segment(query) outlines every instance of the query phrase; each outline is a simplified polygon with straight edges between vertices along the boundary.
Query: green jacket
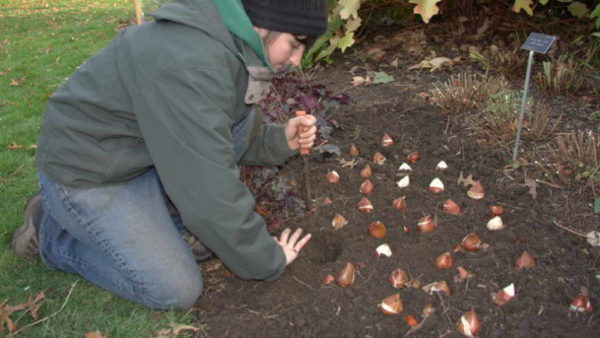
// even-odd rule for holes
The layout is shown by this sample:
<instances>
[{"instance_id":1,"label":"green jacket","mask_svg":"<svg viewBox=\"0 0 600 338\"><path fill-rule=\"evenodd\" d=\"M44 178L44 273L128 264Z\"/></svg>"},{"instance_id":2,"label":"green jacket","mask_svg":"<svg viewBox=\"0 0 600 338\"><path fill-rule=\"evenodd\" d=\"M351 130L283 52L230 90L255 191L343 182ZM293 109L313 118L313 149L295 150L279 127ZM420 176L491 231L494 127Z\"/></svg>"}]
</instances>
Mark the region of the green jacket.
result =
<instances>
[{"instance_id":1,"label":"green jacket","mask_svg":"<svg viewBox=\"0 0 600 338\"><path fill-rule=\"evenodd\" d=\"M254 212L255 200L241 179L238 164L277 165L296 152L289 150L282 125L255 125L259 120L251 104L260 99L261 85L247 93L248 83L261 84L259 77L249 76L249 70L265 64L262 44L238 0L220 2L218 7L210 0L185 0L163 6L154 13L155 21L124 30L106 47L79 67L62 88L50 97L44 115L36 157L39 170L56 182L69 186L82 188L122 183L155 166L167 194L177 208L186 227L197 236L240 278L272 280L278 278L285 268L285 257L282 250L267 232L263 218ZM236 26L229 30L225 23Z\"/></svg>"}]
</instances>

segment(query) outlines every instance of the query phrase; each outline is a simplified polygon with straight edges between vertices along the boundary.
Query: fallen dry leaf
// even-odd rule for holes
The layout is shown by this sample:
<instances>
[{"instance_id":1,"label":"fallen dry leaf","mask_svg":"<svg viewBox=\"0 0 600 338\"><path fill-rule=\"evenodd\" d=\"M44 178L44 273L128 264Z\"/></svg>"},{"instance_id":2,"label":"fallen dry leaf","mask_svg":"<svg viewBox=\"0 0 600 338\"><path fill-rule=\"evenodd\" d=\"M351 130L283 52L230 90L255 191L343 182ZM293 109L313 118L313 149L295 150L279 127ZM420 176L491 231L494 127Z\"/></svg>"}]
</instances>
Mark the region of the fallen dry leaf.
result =
<instances>
[{"instance_id":1,"label":"fallen dry leaf","mask_svg":"<svg viewBox=\"0 0 600 338\"><path fill-rule=\"evenodd\" d=\"M536 199L537 195L537 184L534 179L530 178L525 178L525 183L522 185L529 187L529 189L528 193L532 195L532 199Z\"/></svg>"},{"instance_id":2,"label":"fallen dry leaf","mask_svg":"<svg viewBox=\"0 0 600 338\"><path fill-rule=\"evenodd\" d=\"M24 77L20 77L22 78L12 79L10 81L10 86L16 87L14 86L19 86L24 82L25 78Z\"/></svg>"},{"instance_id":3,"label":"fallen dry leaf","mask_svg":"<svg viewBox=\"0 0 600 338\"><path fill-rule=\"evenodd\" d=\"M463 186L467 187L471 185L473 185L478 181L473 180L473 174L468 174L470 175L465 178L463 177L463 173L461 170L457 183L458 185L463 184Z\"/></svg>"},{"instance_id":4,"label":"fallen dry leaf","mask_svg":"<svg viewBox=\"0 0 600 338\"><path fill-rule=\"evenodd\" d=\"M355 159L350 160L346 160L342 158L341 157L338 161L342 168L343 167L347 167L354 168L358 163L359 162Z\"/></svg>"},{"instance_id":5,"label":"fallen dry leaf","mask_svg":"<svg viewBox=\"0 0 600 338\"><path fill-rule=\"evenodd\" d=\"M84 338L108 338L108 335L102 333L98 330L92 332L88 332L84 334Z\"/></svg>"},{"instance_id":6,"label":"fallen dry leaf","mask_svg":"<svg viewBox=\"0 0 600 338\"><path fill-rule=\"evenodd\" d=\"M0 303L0 332L3 332L5 325L6 327L10 333L14 332L16 330L16 326L9 316L9 315L6 310L5 312L5 307L6 301L2 303Z\"/></svg>"},{"instance_id":7,"label":"fallen dry leaf","mask_svg":"<svg viewBox=\"0 0 600 338\"><path fill-rule=\"evenodd\" d=\"M169 338L180 335L183 331L191 331L196 332L200 330L201 330L201 328L190 325L186 325L173 323L169 323L170 328L168 329L159 330L157 333L156 338Z\"/></svg>"},{"instance_id":8,"label":"fallen dry leaf","mask_svg":"<svg viewBox=\"0 0 600 338\"><path fill-rule=\"evenodd\" d=\"M19 144L17 144L13 142L13 143L10 144L5 147L5 149L12 150L20 149L24 148L24 146Z\"/></svg>"}]
</instances>

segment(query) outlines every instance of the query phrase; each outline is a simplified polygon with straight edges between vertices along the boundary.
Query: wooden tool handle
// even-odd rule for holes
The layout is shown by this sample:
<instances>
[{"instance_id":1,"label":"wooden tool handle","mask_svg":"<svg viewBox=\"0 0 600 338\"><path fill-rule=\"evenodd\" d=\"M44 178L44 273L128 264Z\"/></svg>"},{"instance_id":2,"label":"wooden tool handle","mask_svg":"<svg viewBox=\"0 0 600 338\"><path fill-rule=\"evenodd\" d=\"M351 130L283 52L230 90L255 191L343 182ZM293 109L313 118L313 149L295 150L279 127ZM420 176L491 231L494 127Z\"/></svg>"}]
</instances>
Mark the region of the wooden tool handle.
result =
<instances>
[{"instance_id":1,"label":"wooden tool handle","mask_svg":"<svg viewBox=\"0 0 600 338\"><path fill-rule=\"evenodd\" d=\"M303 155L308 155L310 151L309 152L309 148L302 148L301 146L300 150L300 154ZM295 112L295 116L301 116L306 115L306 112L302 110L299 110ZM303 131L306 131L304 127L303 126Z\"/></svg>"}]
</instances>

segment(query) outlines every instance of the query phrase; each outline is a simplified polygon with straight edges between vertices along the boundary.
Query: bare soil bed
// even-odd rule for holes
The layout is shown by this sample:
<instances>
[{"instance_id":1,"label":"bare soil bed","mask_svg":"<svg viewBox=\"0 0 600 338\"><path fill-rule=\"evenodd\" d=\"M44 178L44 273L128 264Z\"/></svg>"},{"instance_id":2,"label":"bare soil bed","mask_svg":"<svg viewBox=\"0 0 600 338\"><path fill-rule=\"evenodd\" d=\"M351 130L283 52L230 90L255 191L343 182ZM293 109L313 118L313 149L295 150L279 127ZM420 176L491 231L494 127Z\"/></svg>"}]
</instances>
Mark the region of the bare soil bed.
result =
<instances>
[{"instance_id":1,"label":"bare soil bed","mask_svg":"<svg viewBox=\"0 0 600 338\"><path fill-rule=\"evenodd\" d=\"M420 73L387 70L396 80L384 85L348 88L350 63L340 59L333 66L319 72L314 80L333 90L346 90L353 100L353 104L341 107L331 117L338 125L332 139L342 150L342 158L350 162L349 147L353 142L360 151L355 166L343 166L336 157L320 162L311 159L309 166L313 199L330 198L334 203L319 206L304 216L286 220L285 227L302 227L313 234L313 239L277 282L244 281L232 276L216 259L202 264L207 290L197 305L198 324L205 325L205 334L213 337L395 337L407 335L410 329L403 317L411 314L419 322L423 320L422 308L430 302L436 309L418 329L409 332L412 337L460 336L455 325L466 310L474 309L481 320L481 337L596 337L600 334L599 297L600 252L584 240L555 226L553 221L598 231L600 220L590 207L590 198L575 189L560 189L538 184L535 200L524 182L522 172L508 168L509 158L505 152L484 148L472 138L459 118L451 122L416 94L431 89L432 82L447 78L449 74L424 72ZM386 281L391 271L400 267L423 285L436 281L446 281L452 290L450 295L429 294L416 287L395 289ZM358 173L368 162L372 168L373 193L368 197L375 208L368 214L357 211L362 179ZM326 274L337 275L348 261L358 268L354 284L347 288L320 284ZM410 186L401 190L395 183L400 179L398 167L413 150L421 153L421 160L411 165ZM399 292L405 308L398 316L384 316L377 309L382 299ZM485 186L486 194L482 200L469 199L466 186L457 182L461 172L465 176L471 174ZM299 195L304 191L303 160L297 157L279 174L298 182ZM588 290L593 308L592 313L578 313L568 310L571 299L580 293L582 287ZM455 246L470 232L476 233L488 247L475 252L455 251ZM505 230L491 232L487 229L490 204L504 207ZM491 295L513 282L517 296L501 307L493 303ZM437 215L439 224L433 234L416 232L416 223L423 215ZM367 226L374 221L382 221L388 229L387 238L377 240L366 233ZM524 250L535 258L535 267L524 270L514 269L514 262ZM447 270L436 269L434 259L446 251L451 252L455 263ZM463 209L460 216L447 215L441 209L445 199L452 199ZM428 184L437 176L445 183L445 191L437 195L428 191ZM394 254L390 257L373 257L374 248L387 242ZM343 215L350 223L336 231L330 222L337 213ZM407 209L401 212L392 208L392 199L406 196ZM329 184L324 178L329 170L336 170L342 178L337 184ZM456 282L457 266L461 266L474 275L466 280ZM380 144L384 132L394 139L394 146L384 148ZM387 159L383 165L373 164L373 155L380 151ZM441 159L448 163L448 169L442 172L433 169Z\"/></svg>"}]
</instances>

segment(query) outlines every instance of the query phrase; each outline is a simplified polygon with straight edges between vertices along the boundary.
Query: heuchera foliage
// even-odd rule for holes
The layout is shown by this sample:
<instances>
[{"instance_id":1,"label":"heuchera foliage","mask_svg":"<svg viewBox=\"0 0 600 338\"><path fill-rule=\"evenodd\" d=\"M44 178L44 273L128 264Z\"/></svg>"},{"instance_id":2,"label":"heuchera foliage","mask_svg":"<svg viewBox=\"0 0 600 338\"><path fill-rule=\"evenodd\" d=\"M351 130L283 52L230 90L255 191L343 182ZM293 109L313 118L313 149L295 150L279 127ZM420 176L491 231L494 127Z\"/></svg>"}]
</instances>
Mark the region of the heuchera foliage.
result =
<instances>
[{"instance_id":1,"label":"heuchera foliage","mask_svg":"<svg viewBox=\"0 0 600 338\"><path fill-rule=\"evenodd\" d=\"M350 103L350 97L345 94L334 94L323 85L314 83L296 73L289 73L275 77L272 83L272 91L257 105L263 114L265 123L284 123L295 114L296 110L303 110L317 117L317 124L319 128L317 144L329 139L331 131L335 128L331 124L330 114L341 105ZM275 230L283 225L285 219L303 214L306 208L305 202L299 194L300 189L297 182L277 175L279 168L275 166L271 167L259 166L244 166L241 171L242 178L255 197L257 206L256 211L264 217L270 231Z\"/></svg>"}]
</instances>

